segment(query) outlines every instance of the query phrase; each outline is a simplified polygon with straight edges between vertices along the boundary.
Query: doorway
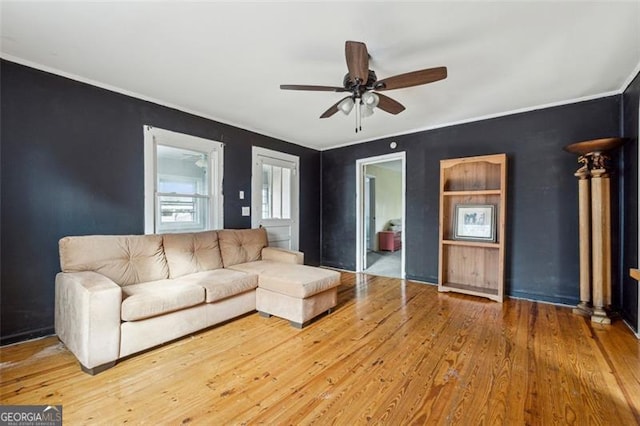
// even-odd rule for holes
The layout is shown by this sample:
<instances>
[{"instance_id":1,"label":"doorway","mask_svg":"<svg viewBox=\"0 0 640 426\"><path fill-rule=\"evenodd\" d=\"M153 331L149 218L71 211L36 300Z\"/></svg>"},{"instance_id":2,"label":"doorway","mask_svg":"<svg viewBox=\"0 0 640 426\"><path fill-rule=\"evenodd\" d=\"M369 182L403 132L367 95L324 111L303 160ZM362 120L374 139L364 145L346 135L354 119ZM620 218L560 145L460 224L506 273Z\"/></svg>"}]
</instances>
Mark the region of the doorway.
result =
<instances>
[{"instance_id":1,"label":"doorway","mask_svg":"<svg viewBox=\"0 0 640 426\"><path fill-rule=\"evenodd\" d=\"M405 226L406 160L405 151L391 154L356 160L356 200L357 204L356 225L356 271L379 275L401 278L405 278L405 251L403 250L406 231Z\"/></svg>"},{"instance_id":2,"label":"doorway","mask_svg":"<svg viewBox=\"0 0 640 426\"><path fill-rule=\"evenodd\" d=\"M299 157L292 155L254 146L252 152L253 165L252 170L252 210L251 219L253 228L262 227L266 229L270 246L282 248L289 250L298 250L299 220Z\"/></svg>"}]
</instances>

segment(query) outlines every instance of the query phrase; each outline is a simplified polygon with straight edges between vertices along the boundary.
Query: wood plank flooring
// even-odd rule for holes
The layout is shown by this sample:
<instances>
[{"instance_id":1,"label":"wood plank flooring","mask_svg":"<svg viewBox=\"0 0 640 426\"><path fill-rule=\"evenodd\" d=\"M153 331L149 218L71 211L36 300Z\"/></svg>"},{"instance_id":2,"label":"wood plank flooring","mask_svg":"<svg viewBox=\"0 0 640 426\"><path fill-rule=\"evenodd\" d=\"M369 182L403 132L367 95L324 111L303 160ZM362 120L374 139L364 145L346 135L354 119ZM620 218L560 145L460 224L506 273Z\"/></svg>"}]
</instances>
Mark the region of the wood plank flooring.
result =
<instances>
[{"instance_id":1,"label":"wood plank flooring","mask_svg":"<svg viewBox=\"0 0 640 426\"><path fill-rule=\"evenodd\" d=\"M0 349L0 404L63 404L64 424L303 424L353 424L536 425L569 424L640 425L640 343L621 321L609 326L593 325L567 308L519 300L507 300L503 305L470 296L437 293L437 287L389 278L343 272L337 310L299 331L283 320L252 314L129 358L97 376L85 375L67 349L53 336Z\"/></svg>"}]
</instances>

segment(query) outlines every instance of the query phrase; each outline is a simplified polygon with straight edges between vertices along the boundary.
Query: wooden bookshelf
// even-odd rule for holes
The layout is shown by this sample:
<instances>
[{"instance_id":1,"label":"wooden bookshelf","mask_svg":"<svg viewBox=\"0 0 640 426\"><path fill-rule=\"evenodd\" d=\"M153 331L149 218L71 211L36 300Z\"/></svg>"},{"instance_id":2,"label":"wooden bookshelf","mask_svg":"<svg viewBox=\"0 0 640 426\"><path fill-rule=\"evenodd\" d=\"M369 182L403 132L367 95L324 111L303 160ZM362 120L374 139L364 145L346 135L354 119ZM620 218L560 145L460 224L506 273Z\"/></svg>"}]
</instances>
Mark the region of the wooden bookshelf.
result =
<instances>
[{"instance_id":1,"label":"wooden bookshelf","mask_svg":"<svg viewBox=\"0 0 640 426\"><path fill-rule=\"evenodd\" d=\"M504 297L504 266L506 199L506 178L507 162L506 153L482 156L442 160L440 170L440 211L439 252L439 291L448 292L458 292L483 297L502 302ZM479 238L455 236L456 216L456 206L493 206L495 215L493 221L495 228L493 235ZM487 223L483 216L483 226Z\"/></svg>"}]
</instances>

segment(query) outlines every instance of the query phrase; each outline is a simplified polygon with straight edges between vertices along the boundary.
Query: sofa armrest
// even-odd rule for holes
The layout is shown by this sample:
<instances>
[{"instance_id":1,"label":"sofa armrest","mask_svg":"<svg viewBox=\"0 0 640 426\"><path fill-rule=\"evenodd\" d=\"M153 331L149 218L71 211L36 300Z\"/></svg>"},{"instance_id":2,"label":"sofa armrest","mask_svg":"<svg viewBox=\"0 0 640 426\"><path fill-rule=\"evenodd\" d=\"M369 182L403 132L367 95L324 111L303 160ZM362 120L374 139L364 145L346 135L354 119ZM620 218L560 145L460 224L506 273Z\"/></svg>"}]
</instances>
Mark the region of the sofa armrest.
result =
<instances>
[{"instance_id":1,"label":"sofa armrest","mask_svg":"<svg viewBox=\"0 0 640 426\"><path fill-rule=\"evenodd\" d=\"M300 264L304 264L304 253L297 251L293 251L279 248L271 247L264 247L262 250L262 259L286 263Z\"/></svg>"},{"instance_id":2,"label":"sofa armrest","mask_svg":"<svg viewBox=\"0 0 640 426\"><path fill-rule=\"evenodd\" d=\"M120 287L107 277L95 272L87 271L79 272L57 273L55 281L55 331L59 338L76 357L84 368L89 369L113 362L118 359L120 350L120 333L122 292Z\"/></svg>"}]
</instances>

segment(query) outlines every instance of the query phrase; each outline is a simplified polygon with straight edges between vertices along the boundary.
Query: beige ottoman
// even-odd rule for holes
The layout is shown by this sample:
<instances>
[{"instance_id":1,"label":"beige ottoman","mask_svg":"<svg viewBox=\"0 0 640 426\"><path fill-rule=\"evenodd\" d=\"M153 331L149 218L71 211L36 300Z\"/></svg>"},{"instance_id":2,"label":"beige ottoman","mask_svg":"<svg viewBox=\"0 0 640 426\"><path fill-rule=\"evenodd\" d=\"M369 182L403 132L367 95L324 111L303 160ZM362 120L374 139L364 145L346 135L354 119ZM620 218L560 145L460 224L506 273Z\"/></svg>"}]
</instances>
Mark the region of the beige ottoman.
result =
<instances>
[{"instance_id":1,"label":"beige ottoman","mask_svg":"<svg viewBox=\"0 0 640 426\"><path fill-rule=\"evenodd\" d=\"M284 265L277 271L261 272L256 293L256 308L261 316L268 317L272 315L289 320L291 325L297 328L302 328L311 320L325 311L330 313L332 308L337 305L337 288L340 283L340 272L303 265Z\"/></svg>"}]
</instances>

